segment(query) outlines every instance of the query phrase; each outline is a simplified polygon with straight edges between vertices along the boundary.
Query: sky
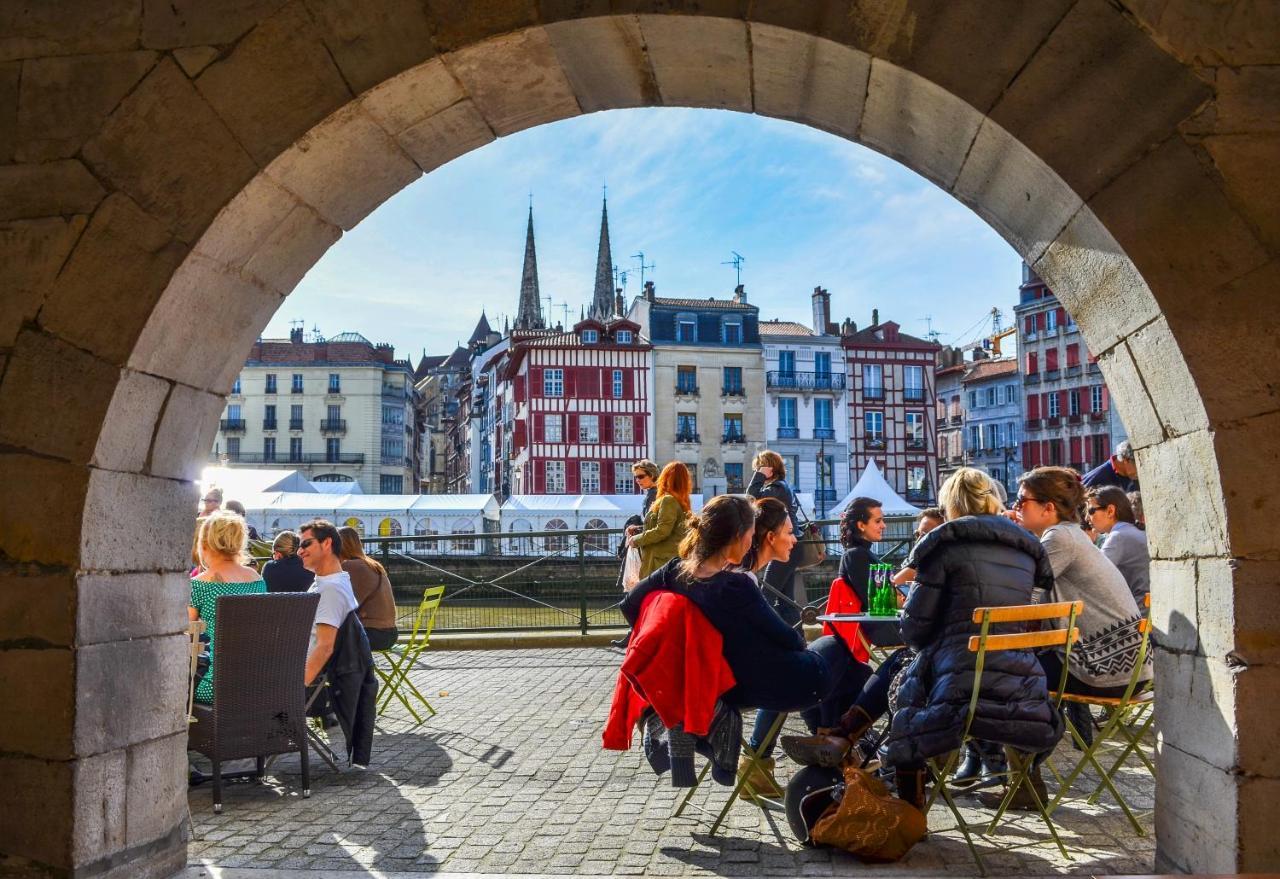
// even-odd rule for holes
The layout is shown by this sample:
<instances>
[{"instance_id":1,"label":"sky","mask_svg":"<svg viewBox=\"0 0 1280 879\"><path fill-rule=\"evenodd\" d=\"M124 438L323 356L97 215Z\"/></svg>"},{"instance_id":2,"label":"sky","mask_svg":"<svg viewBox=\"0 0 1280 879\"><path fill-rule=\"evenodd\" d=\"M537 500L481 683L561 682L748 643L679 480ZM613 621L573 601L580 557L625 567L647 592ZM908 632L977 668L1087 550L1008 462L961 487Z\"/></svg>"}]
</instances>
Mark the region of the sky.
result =
<instances>
[{"instance_id":1,"label":"sky","mask_svg":"<svg viewBox=\"0 0 1280 879\"><path fill-rule=\"evenodd\" d=\"M291 294L264 333L268 337L285 337L294 319L328 337L350 330L395 346L399 358L447 353L470 336L483 308L496 328L517 310L530 193L532 198L541 292L548 321L573 323L592 296L602 195L607 185L613 259L627 275L627 301L640 293L640 251L661 297L730 296L736 282L733 253L742 254L742 284L763 318L811 322L811 293L817 284L831 291L833 319L869 325L873 307L912 335L924 336L932 325L943 345L971 341L990 331L989 309L1000 307L1009 326L1020 279L1020 258L995 232L960 202L903 166L867 148L796 123L725 111L654 108L602 112L544 125L497 140L426 175L383 204L328 251Z\"/></svg>"}]
</instances>

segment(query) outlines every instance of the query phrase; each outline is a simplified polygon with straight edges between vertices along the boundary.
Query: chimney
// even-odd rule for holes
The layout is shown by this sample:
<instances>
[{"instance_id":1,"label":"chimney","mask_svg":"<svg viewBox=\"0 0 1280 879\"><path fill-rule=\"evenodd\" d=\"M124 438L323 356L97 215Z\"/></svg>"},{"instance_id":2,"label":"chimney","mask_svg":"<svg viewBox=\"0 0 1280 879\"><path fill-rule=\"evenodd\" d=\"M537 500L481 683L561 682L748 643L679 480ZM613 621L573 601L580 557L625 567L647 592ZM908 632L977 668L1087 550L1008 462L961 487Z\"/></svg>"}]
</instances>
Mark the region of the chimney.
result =
<instances>
[{"instance_id":1,"label":"chimney","mask_svg":"<svg viewBox=\"0 0 1280 879\"><path fill-rule=\"evenodd\" d=\"M745 291L745 285L739 284L735 287L733 301L742 304L746 304L747 298Z\"/></svg>"},{"instance_id":2,"label":"chimney","mask_svg":"<svg viewBox=\"0 0 1280 879\"><path fill-rule=\"evenodd\" d=\"M879 317L878 308L873 308L871 325L874 327L879 325Z\"/></svg>"},{"instance_id":3,"label":"chimney","mask_svg":"<svg viewBox=\"0 0 1280 879\"><path fill-rule=\"evenodd\" d=\"M655 289L655 285L653 281L646 281L644 284L644 296L647 301L654 302L656 293Z\"/></svg>"},{"instance_id":4,"label":"chimney","mask_svg":"<svg viewBox=\"0 0 1280 879\"><path fill-rule=\"evenodd\" d=\"M296 344L302 344L304 340L304 332L302 327L293 327L290 331L290 342Z\"/></svg>"},{"instance_id":5,"label":"chimney","mask_svg":"<svg viewBox=\"0 0 1280 879\"><path fill-rule=\"evenodd\" d=\"M815 286L812 296L812 310L813 320L812 329L817 335L829 335L830 313L830 297L828 291L820 286Z\"/></svg>"}]
</instances>

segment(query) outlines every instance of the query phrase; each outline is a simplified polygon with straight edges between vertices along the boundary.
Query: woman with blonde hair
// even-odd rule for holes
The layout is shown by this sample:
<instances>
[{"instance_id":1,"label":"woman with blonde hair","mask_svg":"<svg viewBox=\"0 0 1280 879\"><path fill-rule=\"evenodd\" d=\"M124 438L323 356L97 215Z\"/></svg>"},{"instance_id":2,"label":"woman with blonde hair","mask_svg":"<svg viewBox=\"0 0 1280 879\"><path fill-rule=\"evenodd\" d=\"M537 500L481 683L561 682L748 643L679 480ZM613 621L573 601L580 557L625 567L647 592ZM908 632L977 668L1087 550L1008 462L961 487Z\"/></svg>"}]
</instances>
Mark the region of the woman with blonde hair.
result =
<instances>
[{"instance_id":1,"label":"woman with blonde hair","mask_svg":"<svg viewBox=\"0 0 1280 879\"><path fill-rule=\"evenodd\" d=\"M387 572L383 566L364 552L362 538L357 530L347 525L338 529L341 540L342 569L349 575L357 604L356 612L366 631L371 650L386 650L395 645L398 637L394 596Z\"/></svg>"},{"instance_id":2,"label":"woman with blonde hair","mask_svg":"<svg viewBox=\"0 0 1280 879\"><path fill-rule=\"evenodd\" d=\"M639 548L641 560L640 578L643 579L666 564L677 555L681 544L688 532L687 520L691 512L690 497L692 482L687 466L680 462L670 462L662 470L658 478L655 498L646 515L641 531L627 538L627 546Z\"/></svg>"},{"instance_id":3,"label":"woman with blonde hair","mask_svg":"<svg viewBox=\"0 0 1280 879\"><path fill-rule=\"evenodd\" d=\"M195 700L205 703L212 703L213 693L217 600L220 596L265 593L267 588L260 574L247 565L248 530L244 518L228 511L215 511L202 520L197 539L197 552L202 570L190 580L191 591L190 618L205 620L208 640L209 666L196 687Z\"/></svg>"}]
</instances>

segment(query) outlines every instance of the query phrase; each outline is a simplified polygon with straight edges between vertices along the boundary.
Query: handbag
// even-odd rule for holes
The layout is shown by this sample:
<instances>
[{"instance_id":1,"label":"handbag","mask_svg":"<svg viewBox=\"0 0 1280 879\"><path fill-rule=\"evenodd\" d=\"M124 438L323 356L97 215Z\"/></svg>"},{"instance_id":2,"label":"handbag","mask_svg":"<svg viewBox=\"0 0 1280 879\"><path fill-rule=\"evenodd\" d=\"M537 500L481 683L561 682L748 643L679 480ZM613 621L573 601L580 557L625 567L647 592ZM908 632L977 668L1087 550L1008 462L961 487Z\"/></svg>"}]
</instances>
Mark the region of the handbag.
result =
<instances>
[{"instance_id":1,"label":"handbag","mask_svg":"<svg viewBox=\"0 0 1280 879\"><path fill-rule=\"evenodd\" d=\"M825 540L820 528L806 516L792 489L791 494L794 511L803 519L796 528L797 543L791 554L797 570L813 567L824 561L826 557Z\"/></svg>"},{"instance_id":2,"label":"handbag","mask_svg":"<svg viewBox=\"0 0 1280 879\"><path fill-rule=\"evenodd\" d=\"M912 805L891 795L883 783L853 763L847 763L843 768L845 782L843 794L839 802L831 805L812 828L811 836L814 843L839 847L866 861L891 862L899 860L928 833L925 816Z\"/></svg>"}]
</instances>

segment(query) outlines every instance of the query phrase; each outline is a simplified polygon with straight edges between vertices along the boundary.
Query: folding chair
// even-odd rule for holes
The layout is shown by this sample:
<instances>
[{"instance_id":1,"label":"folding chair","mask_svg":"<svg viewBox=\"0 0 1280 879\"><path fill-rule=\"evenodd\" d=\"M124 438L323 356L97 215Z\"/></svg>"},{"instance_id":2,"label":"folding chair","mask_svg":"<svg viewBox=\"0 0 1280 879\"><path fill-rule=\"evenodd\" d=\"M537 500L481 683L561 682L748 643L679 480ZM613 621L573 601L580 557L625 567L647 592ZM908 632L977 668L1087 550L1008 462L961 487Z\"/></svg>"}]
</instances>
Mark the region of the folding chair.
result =
<instances>
[{"instance_id":1,"label":"folding chair","mask_svg":"<svg viewBox=\"0 0 1280 879\"><path fill-rule=\"evenodd\" d=\"M746 766L740 766L736 782L726 802L717 815L708 834L714 836L722 825L729 811L742 792L746 790L749 800L761 808L770 808L776 805L768 798L761 796L752 786L749 779L759 766L769 743L775 741L787 718L787 713L780 713L769 729L761 745L756 749L751 749L745 737L742 743L742 752L747 758ZM708 760L703 767L694 786L690 788L680 803L673 817L680 817L688 806L710 770L711 762ZM694 808L709 814L711 810L694 805Z\"/></svg>"},{"instance_id":2,"label":"folding chair","mask_svg":"<svg viewBox=\"0 0 1280 879\"><path fill-rule=\"evenodd\" d=\"M375 670L380 680L382 689L379 695L378 716L382 715L394 696L416 720L415 727L425 722L412 703L414 699L433 716L437 713L435 709L409 678L409 673L428 644L445 590L443 585L426 588L414 618L413 626L407 641L398 643L388 650L375 652L388 664L385 669L375 661Z\"/></svg>"},{"instance_id":3,"label":"folding chair","mask_svg":"<svg viewBox=\"0 0 1280 879\"><path fill-rule=\"evenodd\" d=\"M1087 766L1091 766L1099 778L1099 783L1087 801L1095 804L1104 788L1112 795L1139 836L1146 836L1146 832L1115 785L1114 778L1120 767L1131 754L1135 754L1154 776L1155 769L1139 743L1154 719L1154 712L1150 711L1154 697L1151 687L1140 682L1149 649L1150 623L1149 616L1138 621L1140 638L1137 660L1123 695L1119 697L1103 697L1065 693L1066 673L1054 697L1059 702L1071 702L1091 707L1104 707L1110 709L1108 720L1094 736L1091 744L1086 745L1079 731L1067 716L1066 720L1068 729L1083 753L1076 765L1060 782L1058 792L1049 807L1050 813L1058 807L1066 794ZM1121 753L1107 770L1096 759L1104 747L1121 746ZM1128 728L1131 723L1136 723L1145 716L1135 733ZM1149 594L1143 602L1149 611L1150 601ZM1124 741L1112 741L1117 737Z\"/></svg>"},{"instance_id":4,"label":"folding chair","mask_svg":"<svg viewBox=\"0 0 1280 879\"><path fill-rule=\"evenodd\" d=\"M926 807L926 813L939 793L953 814L981 875L986 876L985 866L972 838L970 825L966 823L945 781L954 770L965 747L972 739L970 733L979 699L981 681L987 654L1007 650L1064 647L1064 670L1073 643L1080 638L1075 622L1083 607L1082 601L1047 604L976 608L973 613L973 622L981 627L979 633L969 639L968 650L976 654L973 686L959 747L940 762L936 757L925 762L935 787ZM1025 786L1030 793L1053 839L1066 859L1070 856L1058 835L1048 810L1029 780L1035 755L1023 755L1007 748L1009 763L1007 791L995 816L986 829L979 831L985 836L992 834L1019 788ZM1067 618L1066 628L1047 631L1010 634L992 634L992 624L1031 622Z\"/></svg>"}]
</instances>

